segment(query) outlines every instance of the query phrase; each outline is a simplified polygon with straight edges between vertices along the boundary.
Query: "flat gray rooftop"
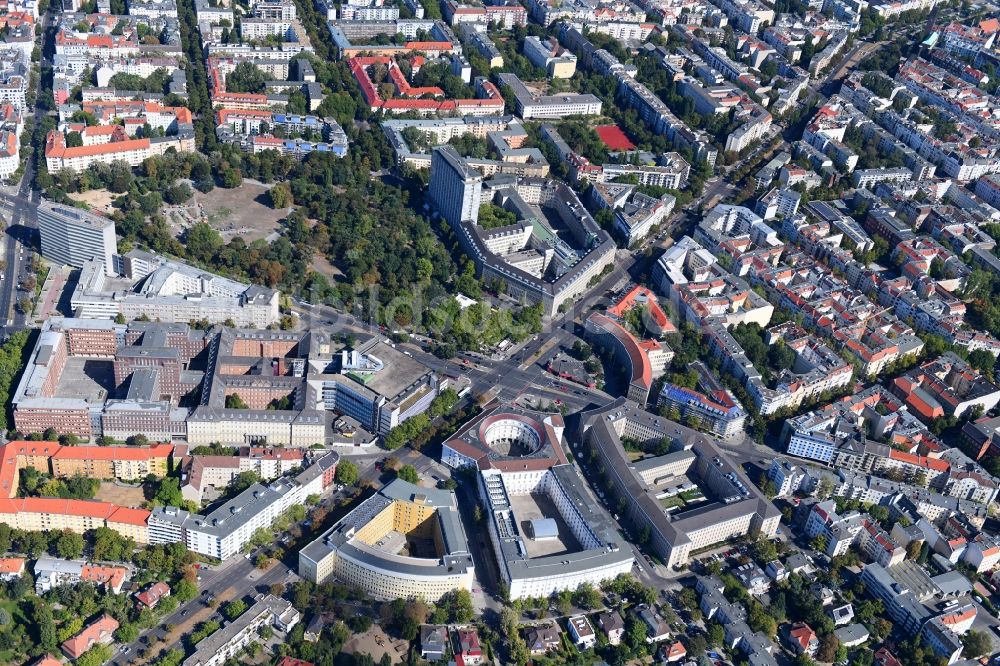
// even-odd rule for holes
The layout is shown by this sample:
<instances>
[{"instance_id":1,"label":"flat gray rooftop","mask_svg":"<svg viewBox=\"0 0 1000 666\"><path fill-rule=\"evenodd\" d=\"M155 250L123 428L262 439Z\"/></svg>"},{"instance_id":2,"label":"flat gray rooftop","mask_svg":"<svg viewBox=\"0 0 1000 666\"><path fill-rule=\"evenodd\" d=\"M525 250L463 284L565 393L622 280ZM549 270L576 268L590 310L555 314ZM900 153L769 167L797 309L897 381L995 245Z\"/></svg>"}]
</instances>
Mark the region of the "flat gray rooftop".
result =
<instances>
[{"instance_id":1,"label":"flat gray rooftop","mask_svg":"<svg viewBox=\"0 0 1000 666\"><path fill-rule=\"evenodd\" d=\"M113 362L109 360L97 360L78 357L71 357L67 359L56 389L56 396L60 398L72 398L83 399L89 402L101 402L114 392L115 388Z\"/></svg>"},{"instance_id":2,"label":"flat gray rooftop","mask_svg":"<svg viewBox=\"0 0 1000 666\"><path fill-rule=\"evenodd\" d=\"M908 589L921 601L925 601L940 592L940 588L933 582L923 568L913 562L904 560L904 561L891 567L886 570L893 579Z\"/></svg>"},{"instance_id":3,"label":"flat gray rooftop","mask_svg":"<svg viewBox=\"0 0 1000 666\"><path fill-rule=\"evenodd\" d=\"M529 559L578 551L582 549L569 527L551 499L545 495L522 494L510 497L510 504ZM556 538L537 540L531 538L533 532L529 527L529 522L542 518L551 518L556 522L558 533Z\"/></svg>"},{"instance_id":4,"label":"flat gray rooftop","mask_svg":"<svg viewBox=\"0 0 1000 666\"><path fill-rule=\"evenodd\" d=\"M368 388L392 400L421 377L428 372L428 368L412 357L407 355L385 343L379 343L372 348L369 353L377 357L385 363L385 368L367 379L364 384Z\"/></svg>"}]
</instances>

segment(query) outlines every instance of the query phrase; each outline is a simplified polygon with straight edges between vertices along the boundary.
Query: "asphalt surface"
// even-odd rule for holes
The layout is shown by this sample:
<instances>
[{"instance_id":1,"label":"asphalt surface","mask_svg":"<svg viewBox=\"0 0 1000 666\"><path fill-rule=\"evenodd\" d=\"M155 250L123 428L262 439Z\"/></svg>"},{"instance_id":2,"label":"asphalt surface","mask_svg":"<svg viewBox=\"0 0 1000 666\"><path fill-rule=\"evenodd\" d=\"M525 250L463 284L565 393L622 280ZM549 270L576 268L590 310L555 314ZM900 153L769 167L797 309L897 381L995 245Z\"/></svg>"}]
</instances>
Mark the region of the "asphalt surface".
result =
<instances>
[{"instance_id":1,"label":"asphalt surface","mask_svg":"<svg viewBox=\"0 0 1000 666\"><path fill-rule=\"evenodd\" d=\"M33 189L35 170L33 159L29 158L26 162L22 180L16 188L0 188L0 206L7 215L4 258L6 265L2 273L4 279L0 283L0 337L5 337L26 327L28 315L17 311L17 300L29 294L18 289L19 281L27 276L30 251L36 244L37 226L37 207L41 199L41 191ZM54 38L53 10L49 10L41 18L42 33L46 48ZM32 114L36 121L48 113L40 106L42 83L42 77L38 76L39 87L36 91L36 103ZM43 55L42 66L48 62L47 56ZM43 54L48 54L47 50L43 47Z\"/></svg>"},{"instance_id":2,"label":"asphalt surface","mask_svg":"<svg viewBox=\"0 0 1000 666\"><path fill-rule=\"evenodd\" d=\"M136 641L126 646L127 652L121 652L122 646L116 646L116 656L106 663L109 666L124 666L142 661L137 654L146 647L142 641L144 637L150 637L150 642L156 644L166 633L164 626L169 625L178 626L187 621L193 615L204 608L209 607L207 601L209 597L217 597L231 587L245 581L245 588L237 591L233 598L241 598L255 592L255 588L264 589L275 583L287 583L298 579L285 563L280 561L264 572L259 571L244 556L238 555L211 569L201 569L202 580L199 584L200 596L190 601L179 605L175 611L162 619L160 625L141 631ZM162 650L180 649L187 651L181 639L167 646L155 648L157 656ZM223 620L219 606L211 617L218 620Z\"/></svg>"}]
</instances>

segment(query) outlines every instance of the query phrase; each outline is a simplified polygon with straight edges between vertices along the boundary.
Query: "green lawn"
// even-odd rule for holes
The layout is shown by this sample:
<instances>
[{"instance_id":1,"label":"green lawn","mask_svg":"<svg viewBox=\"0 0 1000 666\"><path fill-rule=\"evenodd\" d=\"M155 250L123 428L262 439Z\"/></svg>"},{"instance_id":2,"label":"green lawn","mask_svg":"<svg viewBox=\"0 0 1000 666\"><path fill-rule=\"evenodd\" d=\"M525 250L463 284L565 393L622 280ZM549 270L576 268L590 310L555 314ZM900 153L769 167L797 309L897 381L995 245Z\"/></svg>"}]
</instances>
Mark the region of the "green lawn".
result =
<instances>
[{"instance_id":1,"label":"green lawn","mask_svg":"<svg viewBox=\"0 0 1000 666\"><path fill-rule=\"evenodd\" d=\"M700 490L691 490L680 493L679 497L686 503L689 503L697 501L701 501L706 498Z\"/></svg>"},{"instance_id":2,"label":"green lawn","mask_svg":"<svg viewBox=\"0 0 1000 666\"><path fill-rule=\"evenodd\" d=\"M684 505L684 500L682 500L680 496L675 496L671 497L666 497L659 499L664 508L680 507Z\"/></svg>"}]
</instances>

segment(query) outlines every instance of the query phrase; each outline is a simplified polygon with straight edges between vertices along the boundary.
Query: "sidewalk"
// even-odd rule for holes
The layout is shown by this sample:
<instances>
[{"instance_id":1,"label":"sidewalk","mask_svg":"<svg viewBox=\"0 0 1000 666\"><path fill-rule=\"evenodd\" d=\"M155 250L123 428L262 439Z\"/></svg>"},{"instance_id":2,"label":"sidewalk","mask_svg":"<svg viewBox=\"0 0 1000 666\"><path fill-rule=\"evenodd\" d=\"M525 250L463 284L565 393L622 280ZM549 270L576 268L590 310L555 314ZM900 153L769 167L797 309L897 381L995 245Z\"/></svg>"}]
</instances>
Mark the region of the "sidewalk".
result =
<instances>
[{"instance_id":1,"label":"sidewalk","mask_svg":"<svg viewBox=\"0 0 1000 666\"><path fill-rule=\"evenodd\" d=\"M58 267L50 266L49 270L32 313L32 319L39 323L49 318L54 314L64 287L68 279L68 272L65 267Z\"/></svg>"}]
</instances>

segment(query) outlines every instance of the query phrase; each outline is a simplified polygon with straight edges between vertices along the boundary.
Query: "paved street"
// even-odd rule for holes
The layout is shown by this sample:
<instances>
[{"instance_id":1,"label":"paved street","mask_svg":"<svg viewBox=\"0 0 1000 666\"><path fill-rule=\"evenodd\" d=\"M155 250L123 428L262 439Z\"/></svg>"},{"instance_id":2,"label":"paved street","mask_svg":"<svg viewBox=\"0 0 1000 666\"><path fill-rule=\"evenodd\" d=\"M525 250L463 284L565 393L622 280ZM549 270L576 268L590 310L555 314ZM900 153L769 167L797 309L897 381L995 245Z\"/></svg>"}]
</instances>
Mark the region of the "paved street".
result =
<instances>
[{"instance_id":1,"label":"paved street","mask_svg":"<svg viewBox=\"0 0 1000 666\"><path fill-rule=\"evenodd\" d=\"M31 248L38 246L35 238L37 226L37 208L42 192L33 189L35 174L34 162L30 157L26 161L22 180L18 186L0 188L0 207L6 219L6 229L4 258L6 265L1 273L3 278L0 284L0 338L25 327L27 314L17 311L17 301L28 294L18 288L19 283L27 274L27 261ZM47 63L48 47L53 43L55 26L53 10L42 15L40 23L43 36L43 66ZM32 114L36 120L47 114L41 105L41 95L37 95L35 107Z\"/></svg>"},{"instance_id":2,"label":"paved street","mask_svg":"<svg viewBox=\"0 0 1000 666\"><path fill-rule=\"evenodd\" d=\"M239 585L232 598L239 598L248 594L253 594L255 589L263 590L275 583L289 583L297 578L284 562L278 562L265 572L260 572L241 554L211 569L202 569L202 580L199 584L201 594L196 599L180 605L171 615L162 618L160 625L142 631L137 640L129 645L127 653L119 651L113 659L106 663L111 666L122 666L141 662L138 653L144 646L143 639L148 636L151 644L166 634L163 628L168 625L180 626L201 609L208 608L207 598L220 596L236 583ZM161 649L184 649L181 639L156 649L157 655ZM217 607L212 614L222 619Z\"/></svg>"}]
</instances>

